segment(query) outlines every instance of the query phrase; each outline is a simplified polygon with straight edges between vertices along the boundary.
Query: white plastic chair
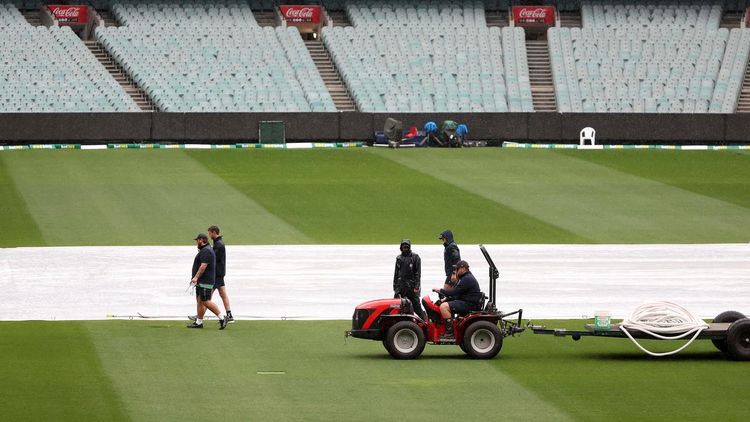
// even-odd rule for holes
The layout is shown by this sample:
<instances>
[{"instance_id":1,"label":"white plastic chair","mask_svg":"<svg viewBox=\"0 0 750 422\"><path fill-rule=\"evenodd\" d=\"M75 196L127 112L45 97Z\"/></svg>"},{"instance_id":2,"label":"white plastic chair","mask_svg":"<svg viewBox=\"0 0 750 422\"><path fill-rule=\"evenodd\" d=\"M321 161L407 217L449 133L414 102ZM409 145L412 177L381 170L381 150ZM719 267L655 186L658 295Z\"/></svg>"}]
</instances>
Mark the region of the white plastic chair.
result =
<instances>
[{"instance_id":1,"label":"white plastic chair","mask_svg":"<svg viewBox=\"0 0 750 422\"><path fill-rule=\"evenodd\" d=\"M585 146L589 140L591 146L596 146L595 138L596 132L594 128L588 127L583 128L580 133L579 144L581 146Z\"/></svg>"}]
</instances>

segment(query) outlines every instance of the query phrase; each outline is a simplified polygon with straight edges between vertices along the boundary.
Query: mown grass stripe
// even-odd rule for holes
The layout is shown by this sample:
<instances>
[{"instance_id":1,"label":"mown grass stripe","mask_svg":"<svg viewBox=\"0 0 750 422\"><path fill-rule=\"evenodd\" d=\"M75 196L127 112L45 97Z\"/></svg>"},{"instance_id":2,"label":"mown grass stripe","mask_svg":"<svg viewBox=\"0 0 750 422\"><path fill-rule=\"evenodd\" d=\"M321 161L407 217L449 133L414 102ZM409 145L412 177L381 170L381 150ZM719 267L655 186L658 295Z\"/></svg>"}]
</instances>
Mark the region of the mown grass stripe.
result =
<instances>
[{"instance_id":1,"label":"mown grass stripe","mask_svg":"<svg viewBox=\"0 0 750 422\"><path fill-rule=\"evenodd\" d=\"M0 343L0 353L3 357L0 395L3 399L2 418L9 421L38 420L73 421L92 420L125 421L129 419L110 380L103 372L98 357L85 328L85 323L73 322L58 323L54 322L5 322L0 325L2 336Z\"/></svg>"},{"instance_id":2,"label":"mown grass stripe","mask_svg":"<svg viewBox=\"0 0 750 422\"><path fill-rule=\"evenodd\" d=\"M423 154L418 151L369 151L426 174L431 174L443 181L523 213L597 243L718 243L747 242L750 237L750 213L746 208L676 188L645 177L641 177L582 160L559 151L540 151L501 149L465 149ZM607 151L616 160L634 159L633 155L627 155L620 151ZM715 153L704 153L708 168L716 167ZM706 185L719 185L722 179L710 177L705 180ZM735 188L727 190L732 195L744 195ZM641 152L641 154L658 154L662 151ZM592 155L603 151L589 151Z\"/></svg>"},{"instance_id":3,"label":"mown grass stripe","mask_svg":"<svg viewBox=\"0 0 750 422\"><path fill-rule=\"evenodd\" d=\"M687 191L744 207L750 209L750 160L748 156L749 151L737 151L718 152L711 154L670 152L666 151L644 154L633 151L624 152L619 154L597 153L578 154L571 152L559 152L566 156L603 166L635 176L649 179Z\"/></svg>"},{"instance_id":4,"label":"mown grass stripe","mask_svg":"<svg viewBox=\"0 0 750 422\"><path fill-rule=\"evenodd\" d=\"M410 238L413 242L437 243L437 235L447 227L455 230L461 242L534 243L579 243L587 240L485 198L362 149L339 151L310 150L304 151L189 151L190 155L232 186L318 243L371 244L397 243L403 238Z\"/></svg>"},{"instance_id":5,"label":"mown grass stripe","mask_svg":"<svg viewBox=\"0 0 750 422\"><path fill-rule=\"evenodd\" d=\"M262 421L370 421L374 419L393 420L410 414L417 419L430 419L439 410L442 419L461 420L493 419L496 415L513 420L569 420L565 413L501 371L494 371L492 362L469 360L456 346L429 346L422 358L415 361L396 361L390 358L379 342L357 340L343 341L343 330L352 325L347 321L239 321L221 332L212 324L201 330L187 330L182 322L174 322L167 328L152 328L152 323L133 321L87 322L107 374L114 379L127 409L135 420L193 420L207 405L220 410L224 419ZM286 375L260 376L256 372L281 369ZM196 363L200 356L211 356L211 362L205 369ZM434 396L450 402L436 411ZM511 340L505 349L513 351Z\"/></svg>"},{"instance_id":6,"label":"mown grass stripe","mask_svg":"<svg viewBox=\"0 0 750 422\"><path fill-rule=\"evenodd\" d=\"M210 224L216 224L232 234L228 239L258 239L270 243L306 243L309 239L224 182L180 150L62 151L41 151L16 151L4 157L9 172L48 244L56 246L71 245L168 245L191 244L196 233L204 231ZM25 246L36 245L29 240Z\"/></svg>"},{"instance_id":7,"label":"mown grass stripe","mask_svg":"<svg viewBox=\"0 0 750 422\"><path fill-rule=\"evenodd\" d=\"M11 247L33 245L44 246L46 243L22 196L17 189L12 177L10 176L8 166L6 162L11 156L0 157L0 201L0 221L2 221L3 228L0 243L4 247Z\"/></svg>"}]
</instances>

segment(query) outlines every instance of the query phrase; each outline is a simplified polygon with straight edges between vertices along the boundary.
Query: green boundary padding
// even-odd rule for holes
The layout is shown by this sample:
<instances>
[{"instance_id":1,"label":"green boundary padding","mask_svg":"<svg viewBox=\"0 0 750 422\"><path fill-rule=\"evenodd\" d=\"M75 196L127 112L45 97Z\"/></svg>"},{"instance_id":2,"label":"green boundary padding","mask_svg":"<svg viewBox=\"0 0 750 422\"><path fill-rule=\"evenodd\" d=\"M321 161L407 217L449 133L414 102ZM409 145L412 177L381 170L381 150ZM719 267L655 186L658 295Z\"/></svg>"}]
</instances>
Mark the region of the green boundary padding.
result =
<instances>
[{"instance_id":1,"label":"green boundary padding","mask_svg":"<svg viewBox=\"0 0 750 422\"><path fill-rule=\"evenodd\" d=\"M628 145L607 145L585 146L582 148L577 144L537 144L525 143L503 142L502 147L505 148L531 149L584 149L588 150L603 149L641 149L664 150L687 150L691 151L698 150L746 150L750 149L750 145Z\"/></svg>"},{"instance_id":2,"label":"green boundary padding","mask_svg":"<svg viewBox=\"0 0 750 422\"><path fill-rule=\"evenodd\" d=\"M333 143L317 142L312 143L280 144L245 143L227 144L170 144L148 143L140 144L136 143L120 144L107 144L91 145L71 144L39 144L17 145L4 145L0 146L0 150L4 151L9 150L50 149L98 149L129 149L262 149L266 148L281 149L305 149L328 148L358 148L364 146L364 142L337 142Z\"/></svg>"}]
</instances>

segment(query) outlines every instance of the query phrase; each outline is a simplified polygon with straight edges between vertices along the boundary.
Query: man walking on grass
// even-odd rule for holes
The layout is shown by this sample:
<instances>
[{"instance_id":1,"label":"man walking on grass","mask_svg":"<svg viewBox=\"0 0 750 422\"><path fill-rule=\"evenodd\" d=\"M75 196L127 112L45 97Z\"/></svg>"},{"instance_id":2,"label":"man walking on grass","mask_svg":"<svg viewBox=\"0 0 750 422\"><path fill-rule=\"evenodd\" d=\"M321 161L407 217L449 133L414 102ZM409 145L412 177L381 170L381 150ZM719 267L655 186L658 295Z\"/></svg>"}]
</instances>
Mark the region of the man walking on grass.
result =
<instances>
[{"instance_id":1,"label":"man walking on grass","mask_svg":"<svg viewBox=\"0 0 750 422\"><path fill-rule=\"evenodd\" d=\"M234 323L228 295L226 289L224 279L226 271L226 258L225 245L221 235L220 234L220 227L213 225L208 228L208 235L213 241L213 248L216 258L216 278L214 286L214 290L218 290L224 306L228 323Z\"/></svg>"},{"instance_id":2,"label":"man walking on grass","mask_svg":"<svg viewBox=\"0 0 750 422\"><path fill-rule=\"evenodd\" d=\"M195 257L192 269L192 275L191 284L195 285L196 294L197 312L196 320L191 324L186 327L191 328L203 328L203 318L207 308L219 318L219 327L222 331L226 326L228 321L221 314L219 307L214 303L211 300L215 279L216 257L212 248L208 246L208 235L201 233L194 239L199 250Z\"/></svg>"},{"instance_id":3,"label":"man walking on grass","mask_svg":"<svg viewBox=\"0 0 750 422\"><path fill-rule=\"evenodd\" d=\"M227 323L234 323L228 295L226 291L224 280L226 269L226 258L225 245L220 234L220 227L213 225L208 228L208 235L213 241L213 249L216 259L215 281L213 289L214 291L218 290L224 306L226 314ZM189 319L195 321L197 317L195 316L190 316Z\"/></svg>"}]
</instances>

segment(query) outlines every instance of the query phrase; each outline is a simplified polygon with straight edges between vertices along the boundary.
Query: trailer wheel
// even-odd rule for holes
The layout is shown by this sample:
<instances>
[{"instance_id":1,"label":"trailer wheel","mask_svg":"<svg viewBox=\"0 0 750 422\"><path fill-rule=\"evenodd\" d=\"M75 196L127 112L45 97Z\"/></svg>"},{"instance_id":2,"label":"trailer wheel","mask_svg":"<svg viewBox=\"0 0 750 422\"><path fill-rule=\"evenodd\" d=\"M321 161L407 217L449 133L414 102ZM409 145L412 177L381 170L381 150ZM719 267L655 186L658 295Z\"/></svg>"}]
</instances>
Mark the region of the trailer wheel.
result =
<instances>
[{"instance_id":1,"label":"trailer wheel","mask_svg":"<svg viewBox=\"0 0 750 422\"><path fill-rule=\"evenodd\" d=\"M424 332L417 324L411 321L400 321L395 324L389 329L384 343L391 356L397 359L416 359L422 352L426 344L426 340Z\"/></svg>"},{"instance_id":2,"label":"trailer wheel","mask_svg":"<svg viewBox=\"0 0 750 422\"><path fill-rule=\"evenodd\" d=\"M740 312L736 311L725 311L716 316L713 321L715 323L733 323L741 319L745 318L745 315ZM726 339L713 339L712 342L717 349L725 353L728 353L728 347Z\"/></svg>"},{"instance_id":3,"label":"trailer wheel","mask_svg":"<svg viewBox=\"0 0 750 422\"><path fill-rule=\"evenodd\" d=\"M463 348L468 355L472 358L479 359L489 359L495 357L500 351L503 341L503 337L497 325L487 321L477 321L466 328L463 338Z\"/></svg>"},{"instance_id":4,"label":"trailer wheel","mask_svg":"<svg viewBox=\"0 0 750 422\"><path fill-rule=\"evenodd\" d=\"M736 360L750 360L750 318L744 318L731 324L727 332L727 339L726 341L729 354Z\"/></svg>"}]
</instances>

